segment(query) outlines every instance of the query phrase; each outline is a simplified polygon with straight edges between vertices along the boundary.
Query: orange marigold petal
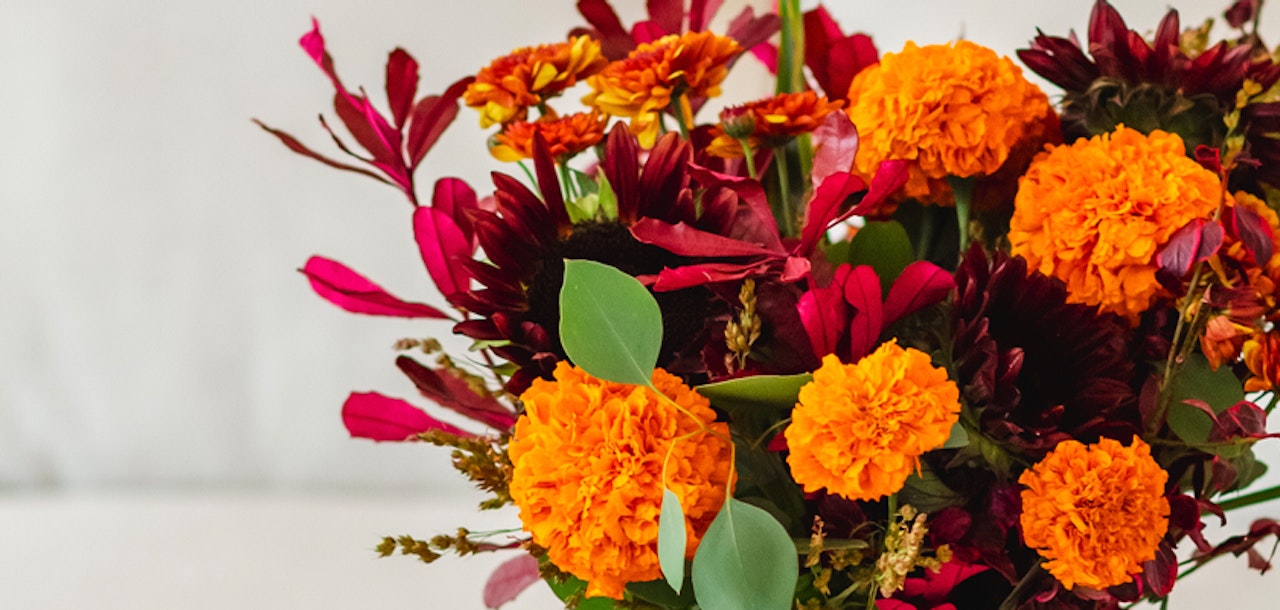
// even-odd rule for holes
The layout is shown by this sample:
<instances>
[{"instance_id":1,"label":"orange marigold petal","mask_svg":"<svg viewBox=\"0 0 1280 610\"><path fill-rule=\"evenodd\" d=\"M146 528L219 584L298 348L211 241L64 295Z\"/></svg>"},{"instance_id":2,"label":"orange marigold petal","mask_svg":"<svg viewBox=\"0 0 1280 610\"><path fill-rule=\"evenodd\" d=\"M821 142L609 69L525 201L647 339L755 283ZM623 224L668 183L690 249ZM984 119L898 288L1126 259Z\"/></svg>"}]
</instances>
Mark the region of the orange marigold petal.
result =
<instances>
[{"instance_id":1,"label":"orange marigold petal","mask_svg":"<svg viewBox=\"0 0 1280 610\"><path fill-rule=\"evenodd\" d=\"M888 342L855 364L843 364L833 355L826 356L810 383L803 386L785 434L790 450L788 461L793 477L809 493L823 488L851 499L873 500L898 491L918 465L920 455L944 444L960 415L959 389L942 368L934 367L927 353Z\"/></svg>"},{"instance_id":2,"label":"orange marigold petal","mask_svg":"<svg viewBox=\"0 0 1280 610\"><path fill-rule=\"evenodd\" d=\"M514 121L506 125L503 130L494 136L489 152L496 158L502 161L512 162L533 157L534 133L540 133L546 142L551 156L558 160L567 159L599 143L603 138L607 118L597 112L587 112L558 117L549 115L535 122Z\"/></svg>"},{"instance_id":3,"label":"orange marigold petal","mask_svg":"<svg viewBox=\"0 0 1280 610\"><path fill-rule=\"evenodd\" d=\"M1073 440L1063 442L1018 479L1023 486L1021 524L1025 543L1049 560L1045 567L1068 591L1078 585L1099 589L1126 583L1142 570L1141 563L1153 559L1168 528L1169 503L1163 494L1168 475L1151 456L1149 446L1136 436L1127 448L1111 438L1088 446Z\"/></svg>"},{"instance_id":4,"label":"orange marigold petal","mask_svg":"<svg viewBox=\"0 0 1280 610\"><path fill-rule=\"evenodd\" d=\"M697 418L696 422L648 388L602 381L561 360L554 373L555 381L537 380L520 396L527 412L519 418L508 451L513 467L510 492L525 528L556 566L589 582L587 595L621 599L626 583L653 580L661 576L657 553L657 528L664 486L678 496L686 517L687 556L692 557L699 540L725 501L732 453L726 424L717 423L707 400L663 370L655 370L652 381L661 393ZM723 437L706 433L703 427L718 431Z\"/></svg>"},{"instance_id":5,"label":"orange marigold petal","mask_svg":"<svg viewBox=\"0 0 1280 610\"><path fill-rule=\"evenodd\" d=\"M575 36L565 42L518 49L493 61L476 75L476 79L466 90L462 98L467 105L481 111L481 128L525 118L528 107L540 104L564 91L580 80L599 72L607 64L598 42L587 36Z\"/></svg>"}]
</instances>

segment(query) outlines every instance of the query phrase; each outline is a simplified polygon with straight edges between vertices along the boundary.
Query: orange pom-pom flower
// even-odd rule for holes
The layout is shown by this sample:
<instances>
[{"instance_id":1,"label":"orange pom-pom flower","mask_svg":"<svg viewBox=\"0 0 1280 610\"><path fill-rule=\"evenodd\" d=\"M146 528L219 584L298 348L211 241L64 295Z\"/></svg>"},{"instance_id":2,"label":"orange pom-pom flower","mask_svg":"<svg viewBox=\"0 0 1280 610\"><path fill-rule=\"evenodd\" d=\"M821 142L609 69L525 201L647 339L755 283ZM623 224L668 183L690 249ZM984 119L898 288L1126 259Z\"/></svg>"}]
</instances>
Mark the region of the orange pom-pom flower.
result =
<instances>
[{"instance_id":1,"label":"orange pom-pom flower","mask_svg":"<svg viewBox=\"0 0 1280 610\"><path fill-rule=\"evenodd\" d=\"M790 450L788 461L793 477L809 493L823 488L851 499L874 500L900 490L908 476L918 468L921 454L944 445L960 413L959 390L944 369L933 366L928 354L889 341L855 364L843 364L833 354L825 357L811 382L802 387L785 436Z\"/></svg>"},{"instance_id":2,"label":"orange pom-pom flower","mask_svg":"<svg viewBox=\"0 0 1280 610\"><path fill-rule=\"evenodd\" d=\"M1159 545L1167 530L1170 506L1163 493L1168 474L1151 457L1149 445L1135 436L1128 448L1107 437L1089 447L1075 440L1063 441L1041 461L1021 475L1018 482L1023 485L1021 524L1025 543L1049 560L1045 567L1068 591L1078 585L1099 589L1127 583L1142 570L1141 564L1154 558Z\"/></svg>"},{"instance_id":3,"label":"orange pom-pom flower","mask_svg":"<svg viewBox=\"0 0 1280 610\"><path fill-rule=\"evenodd\" d=\"M621 599L626 583L653 580L662 577L657 552L658 522L664 487L677 494L686 517L687 557L692 557L699 540L725 501L732 453L726 424L717 422L708 401L661 368L654 371L653 382L666 399L647 388L598 380L561 360L554 373L555 381L537 380L520 396L527 412L518 420L508 453L514 467L509 489L525 529L531 533L533 542L547 549L549 559L558 567L589 582L586 595ZM667 399L681 406L685 414Z\"/></svg>"}]
</instances>

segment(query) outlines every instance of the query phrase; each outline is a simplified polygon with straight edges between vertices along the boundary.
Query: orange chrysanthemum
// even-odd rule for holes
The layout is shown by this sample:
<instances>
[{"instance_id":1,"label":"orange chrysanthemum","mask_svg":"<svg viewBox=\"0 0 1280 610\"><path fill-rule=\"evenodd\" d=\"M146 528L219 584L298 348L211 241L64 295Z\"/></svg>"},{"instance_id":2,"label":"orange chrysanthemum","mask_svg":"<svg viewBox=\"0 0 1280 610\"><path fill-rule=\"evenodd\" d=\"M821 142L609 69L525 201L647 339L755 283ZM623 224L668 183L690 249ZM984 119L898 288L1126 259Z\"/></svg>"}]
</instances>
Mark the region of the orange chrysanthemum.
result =
<instances>
[{"instance_id":1,"label":"orange chrysanthemum","mask_svg":"<svg viewBox=\"0 0 1280 610\"><path fill-rule=\"evenodd\" d=\"M1098 305L1100 309L1127 317L1133 322L1164 292L1156 279L1158 251L1176 231L1195 218L1208 218L1217 207L1221 194L1220 182L1214 174L1187 157L1181 137L1155 130L1149 136L1123 126L1116 131L1040 153L1020 181L1008 237L1014 253L1027 259L1029 268L1065 281L1070 302Z\"/></svg>"},{"instance_id":2,"label":"orange chrysanthemum","mask_svg":"<svg viewBox=\"0 0 1280 610\"><path fill-rule=\"evenodd\" d=\"M690 98L707 98L719 95L721 83L727 74L729 63L743 50L734 39L709 32L690 32L679 35L668 35L650 43L641 44L624 59L610 64L587 81L594 91L584 98L583 102L611 115L630 118L632 130L646 149L652 146L658 134L661 113L670 107L673 96L680 94L681 106L676 114L687 124L691 119Z\"/></svg>"},{"instance_id":3,"label":"orange chrysanthemum","mask_svg":"<svg viewBox=\"0 0 1280 610\"><path fill-rule=\"evenodd\" d=\"M1018 482L1023 485L1021 524L1025 543L1049 560L1045 567L1068 591L1077 585L1100 589L1129 582L1133 575L1141 572L1141 563L1153 559L1168 526L1169 504L1163 493L1168 474L1150 456L1150 447L1136 436L1128 448L1107 437L1088 447L1075 440L1064 441L1036 465L1022 474Z\"/></svg>"},{"instance_id":4,"label":"orange chrysanthemum","mask_svg":"<svg viewBox=\"0 0 1280 610\"><path fill-rule=\"evenodd\" d=\"M750 132L745 136L752 142L774 147L784 144L793 137L813 131L819 127L830 113L843 107L843 100L831 101L810 90L798 93L784 93L729 109L721 113L722 123L728 114L732 121L744 122L741 115L749 113L752 119ZM716 126L713 132L715 136L707 149L710 154L727 158L734 158L744 156L739 140L725 133L723 126Z\"/></svg>"},{"instance_id":5,"label":"orange chrysanthemum","mask_svg":"<svg viewBox=\"0 0 1280 610\"><path fill-rule=\"evenodd\" d=\"M848 114L861 135L855 163L858 172L870 177L883 160L902 159L911 161L905 196L935 203L947 203L949 190L943 185L947 176L964 177L993 175L1006 162L1012 149L1053 112L1045 94L1024 78L1020 69L1013 62L984 47L964 40L945 45L918 46L909 41L900 53L886 53L879 63L860 72L850 84Z\"/></svg>"},{"instance_id":6,"label":"orange chrysanthemum","mask_svg":"<svg viewBox=\"0 0 1280 610\"><path fill-rule=\"evenodd\" d=\"M810 382L801 388L791 423L785 433L790 452L788 460L793 477L809 493L823 488L851 499L873 500L900 490L908 476L919 467L919 456L944 444L960 415L959 390L944 369L933 366L928 355L912 348L903 348L890 341L855 364L843 364L833 355L826 356Z\"/></svg>"},{"instance_id":7,"label":"orange chrysanthemum","mask_svg":"<svg viewBox=\"0 0 1280 610\"><path fill-rule=\"evenodd\" d=\"M534 134L539 132L546 142L551 156L559 160L567 159L595 145L603 139L607 118L595 111L587 113L577 113L561 117L549 115L535 122L515 121L509 123L494 137L490 152L498 160L512 162L533 158Z\"/></svg>"},{"instance_id":8,"label":"orange chrysanthemum","mask_svg":"<svg viewBox=\"0 0 1280 610\"><path fill-rule=\"evenodd\" d=\"M554 373L555 381L537 380L520 396L526 410L518 421L508 451L514 469L509 489L525 529L531 533L533 542L547 549L549 559L558 567L589 582L587 595L621 598L626 583L653 580L661 576L657 551L658 520L664 487L677 494L686 516L687 556L692 557L699 540L724 502L732 453L726 424L717 423L707 400L661 369L654 370L653 381L660 392L699 420L695 421L647 388L598 380L561 360ZM704 427L719 431L723 438L706 433Z\"/></svg>"},{"instance_id":9,"label":"orange chrysanthemum","mask_svg":"<svg viewBox=\"0 0 1280 610\"><path fill-rule=\"evenodd\" d=\"M603 56L598 42L587 36L575 36L565 42L518 49L493 61L478 73L474 82L466 89L463 98L467 105L480 111L481 128L486 128L494 124L503 124L525 117L527 108L540 104L569 88L580 80L596 73L606 65L607 61Z\"/></svg>"},{"instance_id":10,"label":"orange chrysanthemum","mask_svg":"<svg viewBox=\"0 0 1280 610\"><path fill-rule=\"evenodd\" d=\"M1244 387L1246 391L1253 392L1273 390L1280 381L1280 331L1273 330L1268 332L1257 332L1244 343L1242 350L1244 362L1253 376L1247 380Z\"/></svg>"}]
</instances>

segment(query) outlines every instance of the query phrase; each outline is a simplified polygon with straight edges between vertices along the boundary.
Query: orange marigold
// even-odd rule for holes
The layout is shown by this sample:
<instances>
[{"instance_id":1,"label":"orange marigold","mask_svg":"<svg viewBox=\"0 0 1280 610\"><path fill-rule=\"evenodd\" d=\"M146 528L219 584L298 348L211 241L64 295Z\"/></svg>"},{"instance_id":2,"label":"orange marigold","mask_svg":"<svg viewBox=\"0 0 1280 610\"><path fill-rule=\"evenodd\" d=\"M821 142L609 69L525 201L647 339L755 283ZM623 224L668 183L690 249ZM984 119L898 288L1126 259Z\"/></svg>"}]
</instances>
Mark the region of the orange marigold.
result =
<instances>
[{"instance_id":1,"label":"orange marigold","mask_svg":"<svg viewBox=\"0 0 1280 610\"><path fill-rule=\"evenodd\" d=\"M959 390L943 368L934 367L928 355L912 348L902 348L891 340L853 365L842 364L834 354L824 357L811 382L802 387L785 435L790 451L788 461L793 477L809 493L822 488L854 500L873 500L900 490L909 474L919 468L919 456L944 444L960 415Z\"/></svg>"},{"instance_id":2,"label":"orange marigold","mask_svg":"<svg viewBox=\"0 0 1280 610\"><path fill-rule=\"evenodd\" d=\"M830 101L812 90L798 93L783 93L722 111L722 123L728 114L733 121L743 121L739 114L748 113L752 116L750 133L746 135L752 145L760 144L771 147L782 145L796 136L816 130L830 113L843 107L843 100ZM713 155L729 158L743 157L742 148L738 140L725 133L722 124L713 128L714 138L706 150Z\"/></svg>"},{"instance_id":3,"label":"orange marigold","mask_svg":"<svg viewBox=\"0 0 1280 610\"><path fill-rule=\"evenodd\" d=\"M1008 237L1014 254L1024 256L1029 268L1065 281L1069 302L1083 303L1125 316L1133 322L1164 292L1155 276L1158 266L1155 255L1174 233L1194 218L1208 218L1218 206L1222 191L1218 177L1186 156L1183 142L1178 135L1154 130L1149 136L1121 125L1115 132L1056 147L1038 155L1020 181Z\"/></svg>"},{"instance_id":4,"label":"orange marigold","mask_svg":"<svg viewBox=\"0 0 1280 610\"><path fill-rule=\"evenodd\" d=\"M607 64L598 42L587 36L575 36L565 42L518 49L507 55L496 59L478 73L474 82L466 89L463 98L467 106L479 109L482 129L525 117L527 108L541 104L572 86L579 80L597 73Z\"/></svg>"},{"instance_id":5,"label":"orange marigold","mask_svg":"<svg viewBox=\"0 0 1280 610\"><path fill-rule=\"evenodd\" d=\"M1141 563L1153 559L1168 526L1169 504L1163 493L1168 474L1152 458L1147 444L1135 436L1128 448L1110 438L1088 446L1074 440L1064 441L1037 464L1022 474L1018 482L1023 485L1021 524L1025 543L1049 560L1045 567L1068 591L1077 585L1099 589L1130 582L1132 575L1142 572Z\"/></svg>"},{"instance_id":6,"label":"orange marigold","mask_svg":"<svg viewBox=\"0 0 1280 610\"><path fill-rule=\"evenodd\" d=\"M680 93L681 106L676 114L687 124L692 120L689 98L707 98L719 95L721 83L727 74L730 62L744 50L734 39L709 32L690 32L686 34L665 36L651 43L641 44L624 59L611 63L587 81L593 90L583 101L610 115L631 118L630 126L644 147L651 147L658 135L662 112L670 107L673 95Z\"/></svg>"},{"instance_id":7,"label":"orange marigold","mask_svg":"<svg viewBox=\"0 0 1280 610\"><path fill-rule=\"evenodd\" d=\"M533 542L547 549L549 559L558 567L589 582L586 595L621 598L626 583L653 580L661 576L657 551L658 520L664 487L677 494L686 516L687 556L692 557L699 540L724 502L732 453L726 423L717 423L707 400L661 369L654 370L653 381L662 394L699 420L695 421L648 388L599 380L561 360L554 372L555 381L537 380L520 396L526 411L518 420L508 452L514 468L509 489L525 529L531 533ZM723 438L704 432L703 427L718 431Z\"/></svg>"},{"instance_id":8,"label":"orange marigold","mask_svg":"<svg viewBox=\"0 0 1280 610\"><path fill-rule=\"evenodd\" d=\"M1023 77L1022 72L1013 62L980 45L961 40L950 44L919 46L909 41L900 53L886 53L877 64L862 70L850 84L847 112L859 131L860 141L855 163L858 172L869 177L884 159L912 160L904 195L935 203L948 202L938 195L946 176L967 177L994 174L1005 162L1013 148L1053 112L1046 95Z\"/></svg>"},{"instance_id":9,"label":"orange marigold","mask_svg":"<svg viewBox=\"0 0 1280 610\"><path fill-rule=\"evenodd\" d=\"M1267 391L1273 389L1280 380L1280 331L1274 330L1267 332L1255 332L1252 337L1245 341L1242 350L1244 362L1253 376L1246 381L1244 388L1249 392Z\"/></svg>"},{"instance_id":10,"label":"orange marigold","mask_svg":"<svg viewBox=\"0 0 1280 610\"><path fill-rule=\"evenodd\" d=\"M547 143L551 156L563 161L595 145L603 139L607 118L595 111L587 113L577 113L561 117L548 115L534 122L516 120L504 126L503 130L494 136L490 151L491 155L501 161L512 162L532 158L534 134L539 132Z\"/></svg>"}]
</instances>

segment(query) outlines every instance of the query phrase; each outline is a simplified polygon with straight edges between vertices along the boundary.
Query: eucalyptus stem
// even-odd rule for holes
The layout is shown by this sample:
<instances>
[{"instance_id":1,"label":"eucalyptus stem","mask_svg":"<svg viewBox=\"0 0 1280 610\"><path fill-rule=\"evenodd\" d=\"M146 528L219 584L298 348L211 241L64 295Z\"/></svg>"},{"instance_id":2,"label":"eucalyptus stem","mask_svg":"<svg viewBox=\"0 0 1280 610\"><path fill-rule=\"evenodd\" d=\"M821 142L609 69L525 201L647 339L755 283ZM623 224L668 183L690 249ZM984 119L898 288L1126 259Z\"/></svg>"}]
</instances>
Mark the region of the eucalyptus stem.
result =
<instances>
[{"instance_id":1,"label":"eucalyptus stem","mask_svg":"<svg viewBox=\"0 0 1280 610\"><path fill-rule=\"evenodd\" d=\"M948 180L954 194L956 215L958 224L959 236L959 242L961 257L967 251L969 242L969 229L970 211L973 187L973 179L950 176Z\"/></svg>"},{"instance_id":2,"label":"eucalyptus stem","mask_svg":"<svg viewBox=\"0 0 1280 610\"><path fill-rule=\"evenodd\" d=\"M1280 498L1280 485L1262 490L1219 503L1218 506L1224 511L1232 510Z\"/></svg>"},{"instance_id":3,"label":"eucalyptus stem","mask_svg":"<svg viewBox=\"0 0 1280 610\"><path fill-rule=\"evenodd\" d=\"M794 237L796 233L795 226L796 216L790 196L790 183L785 146L774 147L774 157L773 164L776 169L779 185L779 208L775 215L780 226L780 231L783 237Z\"/></svg>"},{"instance_id":4,"label":"eucalyptus stem","mask_svg":"<svg viewBox=\"0 0 1280 610\"><path fill-rule=\"evenodd\" d=\"M743 150L746 168L747 168L749 177L754 180L758 180L758 176L754 161L754 157L752 149L747 138L739 138L738 141Z\"/></svg>"}]
</instances>

